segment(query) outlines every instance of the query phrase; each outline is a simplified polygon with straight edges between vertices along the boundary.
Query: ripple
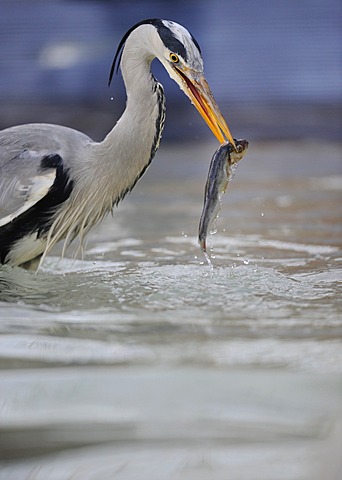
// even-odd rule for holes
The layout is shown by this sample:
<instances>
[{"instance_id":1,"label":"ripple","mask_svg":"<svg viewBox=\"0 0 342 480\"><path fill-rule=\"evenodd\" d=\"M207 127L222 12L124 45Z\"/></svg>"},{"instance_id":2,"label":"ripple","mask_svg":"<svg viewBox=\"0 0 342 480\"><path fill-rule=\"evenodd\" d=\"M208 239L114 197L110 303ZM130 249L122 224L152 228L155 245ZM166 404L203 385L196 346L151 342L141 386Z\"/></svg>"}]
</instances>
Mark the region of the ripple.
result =
<instances>
[{"instance_id":1,"label":"ripple","mask_svg":"<svg viewBox=\"0 0 342 480\"><path fill-rule=\"evenodd\" d=\"M0 337L0 357L2 366L8 365L27 368L33 365L41 365L58 364L63 365L74 364L72 365L97 364L112 365L133 362L141 363L147 360L155 359L153 353L148 349L141 346L135 346L116 343L97 340L41 335L37 336L28 334L24 335L17 334L15 335L8 335Z\"/></svg>"}]
</instances>

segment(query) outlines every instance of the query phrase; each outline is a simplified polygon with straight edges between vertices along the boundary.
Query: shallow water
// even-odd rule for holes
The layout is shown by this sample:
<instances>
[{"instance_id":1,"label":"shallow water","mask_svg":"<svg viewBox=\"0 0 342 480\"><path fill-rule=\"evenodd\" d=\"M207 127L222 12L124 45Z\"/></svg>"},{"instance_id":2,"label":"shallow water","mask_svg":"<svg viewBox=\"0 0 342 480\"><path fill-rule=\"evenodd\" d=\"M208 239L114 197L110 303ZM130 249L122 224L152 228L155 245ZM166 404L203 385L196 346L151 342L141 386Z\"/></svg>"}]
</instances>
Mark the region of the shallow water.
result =
<instances>
[{"instance_id":1,"label":"shallow water","mask_svg":"<svg viewBox=\"0 0 342 480\"><path fill-rule=\"evenodd\" d=\"M123 204L89 236L83 259L72 259L73 247L62 262L56 249L46 260L38 274L4 266L0 271L0 387L0 434L1 458L0 479L226 479L315 479L338 478L342 432L341 200L342 182L341 146L333 143L327 146L308 141L252 144L228 188L217 224L218 233L209 239L212 270L201 253L196 238L209 162L216 145L179 145L175 150L163 145L150 170Z\"/></svg>"}]
</instances>

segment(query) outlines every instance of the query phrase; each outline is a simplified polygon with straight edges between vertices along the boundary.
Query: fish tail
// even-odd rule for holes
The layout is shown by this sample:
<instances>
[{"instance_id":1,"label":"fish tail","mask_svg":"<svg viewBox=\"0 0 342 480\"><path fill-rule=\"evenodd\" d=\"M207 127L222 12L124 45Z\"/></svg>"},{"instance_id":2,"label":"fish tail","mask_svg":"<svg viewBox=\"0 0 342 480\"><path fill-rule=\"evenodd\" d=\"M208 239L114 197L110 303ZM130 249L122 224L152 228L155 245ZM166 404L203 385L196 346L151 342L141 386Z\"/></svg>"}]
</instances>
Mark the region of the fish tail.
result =
<instances>
[{"instance_id":1,"label":"fish tail","mask_svg":"<svg viewBox=\"0 0 342 480\"><path fill-rule=\"evenodd\" d=\"M199 241L200 247L203 253L204 252L205 254L206 250L206 238L200 238Z\"/></svg>"}]
</instances>

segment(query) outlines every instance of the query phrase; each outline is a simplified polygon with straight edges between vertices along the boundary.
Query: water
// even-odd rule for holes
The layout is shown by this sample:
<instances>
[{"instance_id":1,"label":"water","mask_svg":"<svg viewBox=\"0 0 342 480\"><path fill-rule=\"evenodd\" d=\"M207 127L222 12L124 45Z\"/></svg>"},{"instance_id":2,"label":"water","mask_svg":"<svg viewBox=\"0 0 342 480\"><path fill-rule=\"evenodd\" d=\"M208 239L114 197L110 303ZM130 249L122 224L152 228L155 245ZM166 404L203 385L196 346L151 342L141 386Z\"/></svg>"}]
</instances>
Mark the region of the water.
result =
<instances>
[{"instance_id":1,"label":"water","mask_svg":"<svg viewBox=\"0 0 342 480\"><path fill-rule=\"evenodd\" d=\"M320 145L313 141L252 144L225 193L216 232L207 242L213 268L207 264L196 240L206 175L216 144L163 146L149 171L122 205L89 236L83 259L72 259L72 246L63 262L58 258L61 246L46 259L39 274L5 267L0 270L0 426L0 480L119 479L237 479L286 480L340 478L342 429L341 201L342 177L340 144Z\"/></svg>"}]
</instances>

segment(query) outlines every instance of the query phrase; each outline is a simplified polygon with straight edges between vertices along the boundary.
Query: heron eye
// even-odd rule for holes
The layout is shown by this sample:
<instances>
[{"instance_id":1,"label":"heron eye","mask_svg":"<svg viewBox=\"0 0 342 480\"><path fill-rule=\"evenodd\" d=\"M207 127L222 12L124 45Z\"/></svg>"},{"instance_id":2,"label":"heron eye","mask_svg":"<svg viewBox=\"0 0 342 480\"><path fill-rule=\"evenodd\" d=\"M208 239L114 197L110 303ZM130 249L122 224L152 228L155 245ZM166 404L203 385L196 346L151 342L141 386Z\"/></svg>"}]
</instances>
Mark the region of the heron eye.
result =
<instances>
[{"instance_id":1,"label":"heron eye","mask_svg":"<svg viewBox=\"0 0 342 480\"><path fill-rule=\"evenodd\" d=\"M174 53L170 53L170 58L171 62L176 63L180 62L179 61L179 58L177 54Z\"/></svg>"}]
</instances>

